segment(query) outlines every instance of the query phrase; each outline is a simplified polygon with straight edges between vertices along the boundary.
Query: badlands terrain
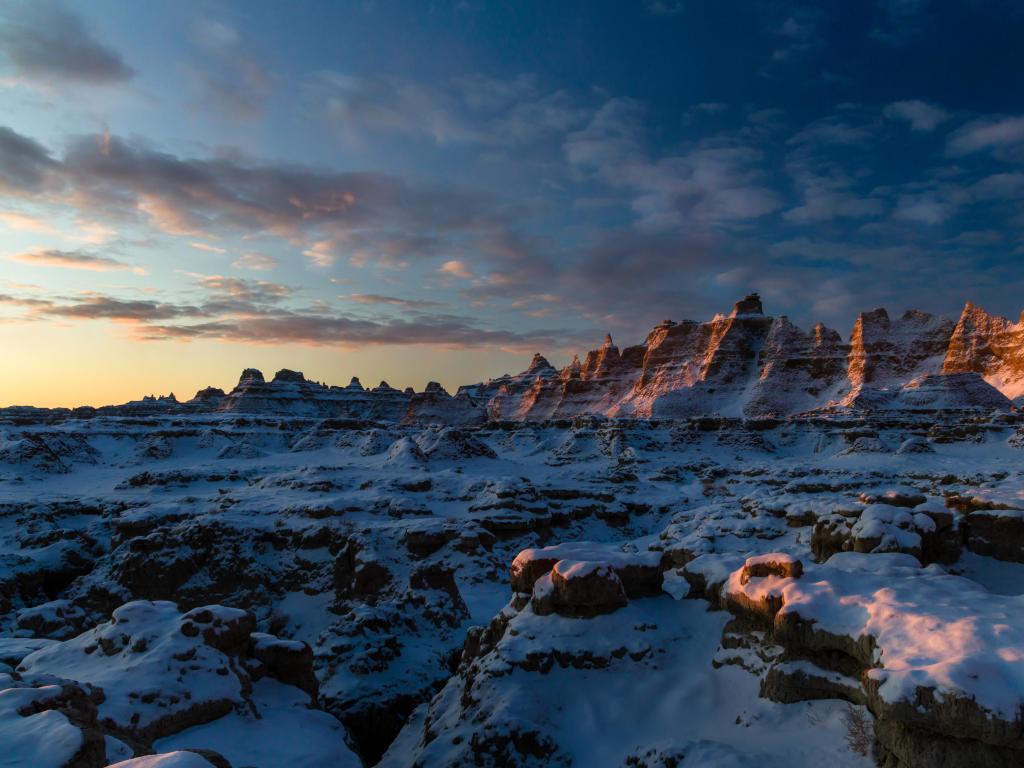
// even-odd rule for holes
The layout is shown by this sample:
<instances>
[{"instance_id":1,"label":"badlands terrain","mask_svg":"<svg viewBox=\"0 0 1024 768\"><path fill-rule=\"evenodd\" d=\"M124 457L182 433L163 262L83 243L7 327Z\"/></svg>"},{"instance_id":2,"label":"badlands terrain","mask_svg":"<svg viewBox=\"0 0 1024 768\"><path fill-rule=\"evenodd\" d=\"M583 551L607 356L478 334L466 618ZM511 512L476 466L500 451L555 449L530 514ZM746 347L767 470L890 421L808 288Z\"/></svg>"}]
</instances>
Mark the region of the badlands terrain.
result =
<instances>
[{"instance_id":1,"label":"badlands terrain","mask_svg":"<svg viewBox=\"0 0 1024 768\"><path fill-rule=\"evenodd\" d=\"M862 313L849 335L767 316L755 294L707 323L663 321L637 346L604 345L558 370L537 354L525 372L447 392L435 383L421 391L322 385L284 369L269 380L250 368L230 392L210 387L186 401L167 395L104 408L0 409L0 766L172 768L382 766L846 767L1021 766L1024 762L1024 424L1024 327L968 304L955 322L912 310L895 319L882 310Z\"/></svg>"}]
</instances>

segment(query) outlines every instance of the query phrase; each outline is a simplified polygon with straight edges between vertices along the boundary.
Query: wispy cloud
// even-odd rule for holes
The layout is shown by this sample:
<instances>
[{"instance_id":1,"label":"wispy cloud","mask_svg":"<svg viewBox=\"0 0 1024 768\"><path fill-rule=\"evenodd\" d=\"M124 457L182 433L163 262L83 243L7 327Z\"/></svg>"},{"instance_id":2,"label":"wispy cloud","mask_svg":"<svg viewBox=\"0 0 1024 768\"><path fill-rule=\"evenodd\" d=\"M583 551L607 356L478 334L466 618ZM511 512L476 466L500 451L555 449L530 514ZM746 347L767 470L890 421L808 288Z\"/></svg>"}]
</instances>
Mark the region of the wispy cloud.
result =
<instances>
[{"instance_id":1,"label":"wispy cloud","mask_svg":"<svg viewBox=\"0 0 1024 768\"><path fill-rule=\"evenodd\" d=\"M788 61L821 47L825 44L824 38L820 36L818 29L824 18L824 13L820 9L806 8L799 8L786 18L780 26L774 32L784 43L773 51L772 59L777 62Z\"/></svg>"},{"instance_id":2,"label":"wispy cloud","mask_svg":"<svg viewBox=\"0 0 1024 768\"><path fill-rule=\"evenodd\" d=\"M59 167L59 163L51 156L49 150L35 140L20 134L7 127L0 126L0 191L16 194L31 194L40 190L51 173Z\"/></svg>"},{"instance_id":3,"label":"wispy cloud","mask_svg":"<svg viewBox=\"0 0 1024 768\"><path fill-rule=\"evenodd\" d=\"M1024 116L988 116L971 121L952 133L949 138L947 148L950 155L961 156L983 151L990 151L1000 157L1018 160L1024 158Z\"/></svg>"},{"instance_id":4,"label":"wispy cloud","mask_svg":"<svg viewBox=\"0 0 1024 768\"><path fill-rule=\"evenodd\" d=\"M200 19L193 25L191 37L195 52L187 67L197 89L195 103L199 111L237 118L252 118L262 114L275 85L276 79L258 54L244 41L240 32L229 24L211 19Z\"/></svg>"},{"instance_id":5,"label":"wispy cloud","mask_svg":"<svg viewBox=\"0 0 1024 768\"><path fill-rule=\"evenodd\" d=\"M569 164L581 172L591 174L608 185L628 190L633 194L632 206L641 227L653 231L699 226L718 225L759 218L778 209L782 205L778 194L766 184L760 165L762 150L744 143L739 137L725 135L698 141L685 152L651 158L642 141L644 131L640 106L631 100L613 99L605 103L585 129L569 134L564 147Z\"/></svg>"},{"instance_id":6,"label":"wispy cloud","mask_svg":"<svg viewBox=\"0 0 1024 768\"><path fill-rule=\"evenodd\" d=\"M311 75L304 86L310 107L320 112L346 141L357 144L378 133L426 138L438 145L485 144L501 147L532 142L562 132L586 120L587 110L565 90L543 88L533 77L526 75L504 80L475 75L462 77L439 83L428 83L388 76L362 76L326 71Z\"/></svg>"},{"instance_id":7,"label":"wispy cloud","mask_svg":"<svg viewBox=\"0 0 1024 768\"><path fill-rule=\"evenodd\" d=\"M680 0L646 0L645 5L648 12L657 16L675 16L685 12L685 4Z\"/></svg>"},{"instance_id":8,"label":"wispy cloud","mask_svg":"<svg viewBox=\"0 0 1024 768\"><path fill-rule=\"evenodd\" d=\"M0 226L13 230L39 233L44 234L59 234L59 231L49 222L39 217L15 211L0 211Z\"/></svg>"},{"instance_id":9,"label":"wispy cloud","mask_svg":"<svg viewBox=\"0 0 1024 768\"><path fill-rule=\"evenodd\" d=\"M223 254L227 253L227 249L202 242L190 242L189 245L194 249L217 254Z\"/></svg>"},{"instance_id":10,"label":"wispy cloud","mask_svg":"<svg viewBox=\"0 0 1024 768\"><path fill-rule=\"evenodd\" d=\"M466 280L474 279L475 275L470 267L464 261L456 260L450 260L445 262L440 266L438 271L446 275Z\"/></svg>"},{"instance_id":11,"label":"wispy cloud","mask_svg":"<svg viewBox=\"0 0 1024 768\"><path fill-rule=\"evenodd\" d=\"M884 114L887 118L902 120L908 122L913 130L927 132L933 131L939 125L950 118L949 113L940 107L920 100L907 100L890 103L884 110Z\"/></svg>"},{"instance_id":12,"label":"wispy cloud","mask_svg":"<svg viewBox=\"0 0 1024 768\"><path fill-rule=\"evenodd\" d=\"M211 292L211 299L197 304L186 304L121 298L99 294L88 295L83 298L39 297L0 294L0 304L22 309L28 313L27 318L41 318L110 321L128 324L134 337L143 340L189 340L204 339L253 344L275 344L292 343L316 346L427 345L456 348L497 347L521 350L563 343L569 332L559 328L536 331L517 331L494 329L468 318L444 314L429 315L418 312L414 317L374 320L324 312L313 309L286 309L276 305L273 285L211 277L201 281Z\"/></svg>"},{"instance_id":13,"label":"wispy cloud","mask_svg":"<svg viewBox=\"0 0 1024 768\"><path fill-rule=\"evenodd\" d=\"M115 259L82 251L69 251L50 249L18 253L9 258L17 262L34 266L55 267L70 269L106 272L111 271L129 270L141 274L146 274L143 268L124 263Z\"/></svg>"},{"instance_id":14,"label":"wispy cloud","mask_svg":"<svg viewBox=\"0 0 1024 768\"><path fill-rule=\"evenodd\" d=\"M270 271L277 267L280 263L278 259L269 255L257 252L247 252L231 263L235 268L259 271Z\"/></svg>"},{"instance_id":15,"label":"wispy cloud","mask_svg":"<svg viewBox=\"0 0 1024 768\"><path fill-rule=\"evenodd\" d=\"M122 82L134 77L134 70L126 63L118 52L96 39L77 16L53 3L43 0L39 2L13 4L0 18L0 52L17 75L26 80L49 87L56 82L102 85Z\"/></svg>"},{"instance_id":16,"label":"wispy cloud","mask_svg":"<svg viewBox=\"0 0 1024 768\"><path fill-rule=\"evenodd\" d=\"M344 297L357 303L371 305L387 305L410 309L422 309L434 307L444 306L444 302L425 300L404 299L385 295L373 294L354 293Z\"/></svg>"}]
</instances>

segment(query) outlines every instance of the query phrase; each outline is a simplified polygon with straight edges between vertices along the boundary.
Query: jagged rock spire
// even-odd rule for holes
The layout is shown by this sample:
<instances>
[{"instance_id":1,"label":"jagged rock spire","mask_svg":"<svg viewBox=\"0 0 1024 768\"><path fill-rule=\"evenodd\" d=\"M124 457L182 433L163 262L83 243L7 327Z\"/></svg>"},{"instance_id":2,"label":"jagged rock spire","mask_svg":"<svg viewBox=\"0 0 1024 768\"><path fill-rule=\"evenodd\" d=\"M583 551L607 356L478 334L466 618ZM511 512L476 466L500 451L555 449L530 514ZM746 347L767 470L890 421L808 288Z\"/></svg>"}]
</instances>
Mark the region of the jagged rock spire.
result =
<instances>
[{"instance_id":1,"label":"jagged rock spire","mask_svg":"<svg viewBox=\"0 0 1024 768\"><path fill-rule=\"evenodd\" d=\"M753 292L736 302L732 311L732 316L747 314L763 314L763 309L761 299L758 293Z\"/></svg>"},{"instance_id":2,"label":"jagged rock spire","mask_svg":"<svg viewBox=\"0 0 1024 768\"><path fill-rule=\"evenodd\" d=\"M288 369L280 369L274 376L274 382L294 382L299 383L306 381L302 372L295 371Z\"/></svg>"},{"instance_id":3,"label":"jagged rock spire","mask_svg":"<svg viewBox=\"0 0 1024 768\"><path fill-rule=\"evenodd\" d=\"M243 370L239 379L239 385L256 382L260 383L264 382L264 377L262 373L259 369L252 368L248 368Z\"/></svg>"},{"instance_id":4,"label":"jagged rock spire","mask_svg":"<svg viewBox=\"0 0 1024 768\"><path fill-rule=\"evenodd\" d=\"M527 373L536 373L540 371L553 368L549 362L543 355L539 353L535 353L527 370Z\"/></svg>"}]
</instances>

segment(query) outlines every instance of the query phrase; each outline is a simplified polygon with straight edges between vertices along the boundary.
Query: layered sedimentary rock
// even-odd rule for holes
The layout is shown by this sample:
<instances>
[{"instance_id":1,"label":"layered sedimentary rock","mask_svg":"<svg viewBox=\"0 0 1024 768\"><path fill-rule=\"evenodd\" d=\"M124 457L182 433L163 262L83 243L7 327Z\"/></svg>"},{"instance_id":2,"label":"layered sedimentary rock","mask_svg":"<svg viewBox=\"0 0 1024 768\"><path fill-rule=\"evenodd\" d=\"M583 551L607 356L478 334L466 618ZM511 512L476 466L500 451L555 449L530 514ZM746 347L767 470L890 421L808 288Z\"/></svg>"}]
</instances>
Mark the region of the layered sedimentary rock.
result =
<instances>
[{"instance_id":1,"label":"layered sedimentary rock","mask_svg":"<svg viewBox=\"0 0 1024 768\"><path fill-rule=\"evenodd\" d=\"M1024 325L991 315L968 303L958 322L912 309L893 320L884 308L860 313L846 342L838 332L819 323L807 332L783 317L765 316L760 298L754 293L737 302L730 313L705 322L665 320L650 331L643 343L620 348L608 334L602 345L558 369L538 352L524 372L460 387L453 397L434 381L421 392L399 391L384 383L366 390L355 377L345 388L309 381L301 373L283 368L268 382L258 369L246 369L231 392L208 386L184 403L171 394L97 409L74 409L80 415L153 416L194 413L232 413L344 419L389 423L469 425L487 421L538 421L596 415L617 418L683 418L715 416L761 419L841 412L972 410L1009 409L1012 399L1024 395Z\"/></svg>"},{"instance_id":2,"label":"layered sedimentary rock","mask_svg":"<svg viewBox=\"0 0 1024 768\"><path fill-rule=\"evenodd\" d=\"M619 350L609 335L602 346L557 371L539 354L525 372L461 389L472 397L486 401L492 420L538 420L596 414L616 417L675 418L714 414L757 418L790 416L811 411L927 410L941 408L978 409L1007 408L1009 398L1024 390L1024 330L972 308L958 323L912 309L893 321L883 308L859 314L847 343L838 332L819 324L807 333L784 317L766 317L755 293L736 303L730 315L719 315L707 323L664 321L650 332L642 344Z\"/></svg>"},{"instance_id":3,"label":"layered sedimentary rock","mask_svg":"<svg viewBox=\"0 0 1024 768\"><path fill-rule=\"evenodd\" d=\"M945 354L942 371L946 373L972 372L980 374L1009 398L1016 398L1024 394L1024 313L1021 322L1013 323L1004 318L992 315L968 302L965 306L960 318L956 325Z\"/></svg>"},{"instance_id":4,"label":"layered sedimentary rock","mask_svg":"<svg viewBox=\"0 0 1024 768\"><path fill-rule=\"evenodd\" d=\"M242 374L237 386L218 403L218 410L240 413L263 413L371 420L398 421L404 415L410 400L410 394L389 387L385 381L372 390L364 389L356 377L345 387L330 386L306 380L302 373L283 369L277 373L271 382L266 382L259 370L247 369Z\"/></svg>"}]
</instances>

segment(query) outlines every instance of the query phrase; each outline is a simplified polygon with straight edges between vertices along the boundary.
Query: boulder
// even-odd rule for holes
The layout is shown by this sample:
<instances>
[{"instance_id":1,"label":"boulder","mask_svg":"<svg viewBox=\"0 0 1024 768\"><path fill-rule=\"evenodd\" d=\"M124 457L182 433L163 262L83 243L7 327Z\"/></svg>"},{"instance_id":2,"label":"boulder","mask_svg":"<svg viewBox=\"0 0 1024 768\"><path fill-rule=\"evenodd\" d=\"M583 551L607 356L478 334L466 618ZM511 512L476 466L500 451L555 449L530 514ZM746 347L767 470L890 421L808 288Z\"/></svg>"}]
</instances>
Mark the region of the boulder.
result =
<instances>
[{"instance_id":1,"label":"boulder","mask_svg":"<svg viewBox=\"0 0 1024 768\"><path fill-rule=\"evenodd\" d=\"M611 612L626 605L627 599L623 584L617 573L609 564L599 562L562 560L555 564L551 572L551 579L556 610L563 615L588 616Z\"/></svg>"},{"instance_id":2,"label":"boulder","mask_svg":"<svg viewBox=\"0 0 1024 768\"><path fill-rule=\"evenodd\" d=\"M513 592L530 594L538 578L547 573L562 559L605 563L616 573L622 583L627 596L631 598L656 595L661 592L662 573L668 566L667 559L659 551L626 552L604 545L587 542L573 542L541 548L523 549L515 558L510 569L510 581Z\"/></svg>"},{"instance_id":3,"label":"boulder","mask_svg":"<svg viewBox=\"0 0 1024 768\"><path fill-rule=\"evenodd\" d=\"M1007 561L1024 562L1024 511L990 509L973 511L967 518L967 548L974 552Z\"/></svg>"}]
</instances>

